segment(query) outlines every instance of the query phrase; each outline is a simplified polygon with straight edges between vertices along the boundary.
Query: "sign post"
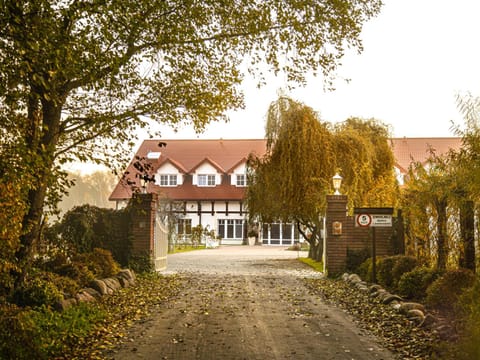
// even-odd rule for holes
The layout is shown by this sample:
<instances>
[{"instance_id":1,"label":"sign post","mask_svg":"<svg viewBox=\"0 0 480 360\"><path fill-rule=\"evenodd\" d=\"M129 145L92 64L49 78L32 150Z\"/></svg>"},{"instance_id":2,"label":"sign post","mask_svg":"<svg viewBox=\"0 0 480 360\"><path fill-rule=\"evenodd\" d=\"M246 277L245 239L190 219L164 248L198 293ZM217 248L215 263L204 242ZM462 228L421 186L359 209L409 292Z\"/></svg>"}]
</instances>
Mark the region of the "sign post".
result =
<instances>
[{"instance_id":1,"label":"sign post","mask_svg":"<svg viewBox=\"0 0 480 360\"><path fill-rule=\"evenodd\" d=\"M372 282L376 284L376 240L375 227L392 227L392 220L393 208L354 208L355 220L355 226L369 228L371 229L370 233L372 242Z\"/></svg>"}]
</instances>

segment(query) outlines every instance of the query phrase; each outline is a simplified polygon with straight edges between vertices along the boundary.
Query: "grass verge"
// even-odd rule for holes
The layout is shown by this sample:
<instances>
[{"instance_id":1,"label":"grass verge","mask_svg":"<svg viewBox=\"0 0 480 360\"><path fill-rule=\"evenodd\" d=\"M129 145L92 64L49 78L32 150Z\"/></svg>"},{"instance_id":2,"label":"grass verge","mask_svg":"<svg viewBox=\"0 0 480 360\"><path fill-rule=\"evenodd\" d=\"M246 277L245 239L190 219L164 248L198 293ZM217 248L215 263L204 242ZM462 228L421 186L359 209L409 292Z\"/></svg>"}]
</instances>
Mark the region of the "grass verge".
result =
<instances>
[{"instance_id":1,"label":"grass verge","mask_svg":"<svg viewBox=\"0 0 480 360\"><path fill-rule=\"evenodd\" d=\"M318 262L310 258L298 258L299 261L304 263L308 265L314 269L314 270L319 272L323 272L323 264L322 262Z\"/></svg>"}]
</instances>

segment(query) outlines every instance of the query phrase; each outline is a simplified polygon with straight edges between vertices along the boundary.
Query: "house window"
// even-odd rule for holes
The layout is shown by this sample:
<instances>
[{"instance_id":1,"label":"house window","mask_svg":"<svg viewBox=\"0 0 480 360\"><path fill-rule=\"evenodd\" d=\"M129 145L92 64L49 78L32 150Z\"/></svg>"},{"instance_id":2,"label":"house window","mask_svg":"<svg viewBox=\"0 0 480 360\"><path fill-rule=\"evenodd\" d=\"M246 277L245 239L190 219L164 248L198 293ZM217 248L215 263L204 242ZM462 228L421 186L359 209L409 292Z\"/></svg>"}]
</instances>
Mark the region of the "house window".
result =
<instances>
[{"instance_id":1,"label":"house window","mask_svg":"<svg viewBox=\"0 0 480 360\"><path fill-rule=\"evenodd\" d=\"M246 175L244 174L237 174L236 177L236 186L246 186Z\"/></svg>"},{"instance_id":2,"label":"house window","mask_svg":"<svg viewBox=\"0 0 480 360\"><path fill-rule=\"evenodd\" d=\"M176 186L177 184L177 175L173 174L161 174L160 177L160 186Z\"/></svg>"},{"instance_id":3,"label":"house window","mask_svg":"<svg viewBox=\"0 0 480 360\"><path fill-rule=\"evenodd\" d=\"M178 219L176 224L177 240L181 242L185 242L189 240L191 236L192 231L192 220L190 219Z\"/></svg>"},{"instance_id":4,"label":"house window","mask_svg":"<svg viewBox=\"0 0 480 360\"><path fill-rule=\"evenodd\" d=\"M243 235L244 221L243 219L227 219L229 220L219 219L218 222L218 235L225 239L243 239Z\"/></svg>"},{"instance_id":5,"label":"house window","mask_svg":"<svg viewBox=\"0 0 480 360\"><path fill-rule=\"evenodd\" d=\"M215 186L215 175L213 174L199 174L198 177L198 186Z\"/></svg>"}]
</instances>

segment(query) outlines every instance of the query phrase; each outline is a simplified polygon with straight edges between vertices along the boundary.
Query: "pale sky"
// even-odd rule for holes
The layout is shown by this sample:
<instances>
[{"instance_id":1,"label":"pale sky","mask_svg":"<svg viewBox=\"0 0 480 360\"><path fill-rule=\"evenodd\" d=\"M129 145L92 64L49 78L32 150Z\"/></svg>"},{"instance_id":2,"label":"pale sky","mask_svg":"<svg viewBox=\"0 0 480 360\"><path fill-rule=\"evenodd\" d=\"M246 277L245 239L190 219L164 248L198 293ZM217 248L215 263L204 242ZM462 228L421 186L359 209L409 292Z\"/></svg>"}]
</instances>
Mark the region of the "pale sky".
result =
<instances>
[{"instance_id":1,"label":"pale sky","mask_svg":"<svg viewBox=\"0 0 480 360\"><path fill-rule=\"evenodd\" d=\"M451 121L457 124L463 124L462 116L457 112L456 95L470 93L475 96L480 95L480 1L476 0L384 0L384 6L379 16L366 24L362 33L364 51L359 55L355 53L348 54L343 60L343 65L338 69L334 91L325 91L321 79L310 78L306 88L299 88L288 94L293 98L319 111L322 120L332 122L344 121L350 116L378 119L392 127L392 135L396 137L431 137L454 136L451 130ZM272 77L267 86L257 90L255 79L246 79L242 87L245 94L246 109L230 113L231 122L227 123L212 123L203 134L196 135L189 127L175 133L168 128L162 128L162 137L166 139L211 138L263 138L265 117L269 104L277 98L277 90L286 87L282 78Z\"/></svg>"}]
</instances>

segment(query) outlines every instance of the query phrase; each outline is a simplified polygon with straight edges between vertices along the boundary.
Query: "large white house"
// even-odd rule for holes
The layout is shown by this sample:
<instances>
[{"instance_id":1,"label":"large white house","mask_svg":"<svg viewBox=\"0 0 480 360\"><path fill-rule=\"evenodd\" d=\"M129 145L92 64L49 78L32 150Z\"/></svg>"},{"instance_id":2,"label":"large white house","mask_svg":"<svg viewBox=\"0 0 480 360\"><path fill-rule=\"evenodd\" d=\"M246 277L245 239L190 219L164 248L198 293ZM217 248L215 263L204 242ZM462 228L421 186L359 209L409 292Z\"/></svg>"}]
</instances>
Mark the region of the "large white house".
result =
<instances>
[{"instance_id":1,"label":"large white house","mask_svg":"<svg viewBox=\"0 0 480 360\"><path fill-rule=\"evenodd\" d=\"M266 143L265 139L243 140L161 140L167 146L159 146L159 140L147 140L142 143L127 171L129 176L118 183L109 199L117 202L117 208L124 206L132 196L133 188L141 189L142 185L138 176L142 170L153 177L155 181L146 185L146 192L156 192L169 209L175 214L177 239L190 237L192 227L199 225L210 230L214 230L216 235L221 236L223 244L242 244L246 241L248 214L244 202L247 183L246 172L246 162L250 154L261 156L265 153ZM262 234L265 244L292 244L294 235L290 227L287 233L287 225L273 224ZM135 169L135 161L140 162L146 169ZM270 233L277 237L270 241Z\"/></svg>"},{"instance_id":2,"label":"large white house","mask_svg":"<svg viewBox=\"0 0 480 360\"><path fill-rule=\"evenodd\" d=\"M243 244L247 237L247 227L248 211L244 202L247 183L246 174L246 163L249 155L263 156L266 150L266 139L240 140L145 140L141 145L128 168L125 178L119 182L110 196L110 200L115 201L118 208L124 207L132 195L133 188L142 189L142 184L139 175L149 175L154 181L146 184L145 191L157 193L165 206L175 214L176 223L175 228L177 239L185 239L190 236L192 227L199 225L213 231L222 238L222 244ZM435 149L438 154L445 153L449 148L458 149L461 145L461 138L393 138L391 142L396 161L395 168L401 186L411 161L424 162L428 157L430 149ZM290 245L300 237L292 224L275 223L262 225L260 235L263 244L274 245ZM141 167L136 166L137 162Z\"/></svg>"}]
</instances>

